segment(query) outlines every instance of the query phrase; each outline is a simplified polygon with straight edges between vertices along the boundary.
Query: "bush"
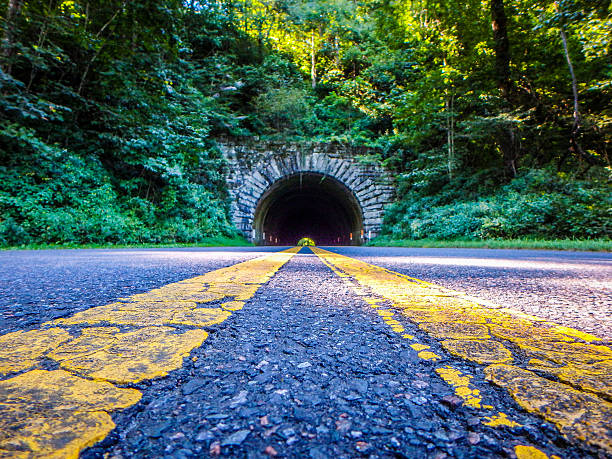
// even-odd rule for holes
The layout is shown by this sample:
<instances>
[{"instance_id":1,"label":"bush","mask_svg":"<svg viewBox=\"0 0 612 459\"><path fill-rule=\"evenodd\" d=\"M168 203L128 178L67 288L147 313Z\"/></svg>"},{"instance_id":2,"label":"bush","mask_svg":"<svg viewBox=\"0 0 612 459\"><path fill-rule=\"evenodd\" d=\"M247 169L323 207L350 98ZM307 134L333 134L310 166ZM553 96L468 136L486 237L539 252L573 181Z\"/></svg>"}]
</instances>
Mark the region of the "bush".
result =
<instances>
[{"instance_id":1,"label":"bush","mask_svg":"<svg viewBox=\"0 0 612 459\"><path fill-rule=\"evenodd\" d=\"M463 239L516 238L545 238L550 239L573 238L589 239L610 237L609 223L612 219L612 201L606 181L583 181L547 170L534 170L515 179L509 184L500 188L495 192L474 199L458 200L456 188L451 187L434 196L424 196L414 192L406 194L386 211L383 233L395 239L435 239L440 240Z\"/></svg>"},{"instance_id":2,"label":"bush","mask_svg":"<svg viewBox=\"0 0 612 459\"><path fill-rule=\"evenodd\" d=\"M122 182L98 161L39 141L29 133L16 137L13 132L0 130L0 139L7 145L15 144L22 150L20 155L6 155L0 148L0 158L5 157L7 166L0 166L0 246L13 246L26 244L153 243L193 243L212 236L233 236L235 232L228 220L223 194L209 185L197 183L173 164L164 166L155 174L166 178L157 180L148 199L137 195L139 187L135 180Z\"/></svg>"}]
</instances>

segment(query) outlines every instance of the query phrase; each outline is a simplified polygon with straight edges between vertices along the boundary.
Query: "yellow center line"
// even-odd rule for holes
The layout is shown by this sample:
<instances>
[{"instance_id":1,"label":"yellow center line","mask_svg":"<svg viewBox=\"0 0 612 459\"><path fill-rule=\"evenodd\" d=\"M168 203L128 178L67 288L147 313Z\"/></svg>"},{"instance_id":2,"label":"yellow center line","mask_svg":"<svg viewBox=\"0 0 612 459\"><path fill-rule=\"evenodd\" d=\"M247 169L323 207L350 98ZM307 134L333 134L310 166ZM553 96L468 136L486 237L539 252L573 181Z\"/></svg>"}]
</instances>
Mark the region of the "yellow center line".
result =
<instances>
[{"instance_id":1,"label":"yellow center line","mask_svg":"<svg viewBox=\"0 0 612 459\"><path fill-rule=\"evenodd\" d=\"M532 446L518 445L515 448L515 454L518 459L549 459L548 455ZM560 459L558 456L552 455L550 459Z\"/></svg>"},{"instance_id":2,"label":"yellow center line","mask_svg":"<svg viewBox=\"0 0 612 459\"><path fill-rule=\"evenodd\" d=\"M484 366L483 373L490 382L506 389L518 404L529 412L537 414L555 425L568 439L583 441L612 453L612 446L612 350L595 336L499 306L491 306L489 302L352 258L318 248L310 248L324 263L360 289L367 288L372 293L367 302L375 308L387 308L376 297L384 300L441 345L449 354ZM477 408L480 404L480 392L469 384L471 378L448 365L435 370L468 405ZM486 418L485 424L492 426L508 425L515 422L502 413ZM533 447L521 446L517 455L531 453ZM526 365L519 364L524 356L528 357ZM412 340L412 335L402 335ZM423 354L424 359L433 357Z\"/></svg>"},{"instance_id":3,"label":"yellow center line","mask_svg":"<svg viewBox=\"0 0 612 459\"><path fill-rule=\"evenodd\" d=\"M466 406L473 408L481 408L481 402L480 391L472 386L471 383L472 376L462 374L462 372L450 366L436 368L436 372L441 378L455 389L455 394L464 400Z\"/></svg>"},{"instance_id":4,"label":"yellow center line","mask_svg":"<svg viewBox=\"0 0 612 459\"><path fill-rule=\"evenodd\" d=\"M38 330L13 332L0 337L0 377L19 372L25 373L0 381L0 457L22 458L77 458L80 451L102 439L115 427L108 412L128 407L138 402L142 395L139 390L117 387L110 383L127 384L163 376L182 366L184 358L209 336L202 328L221 323L253 297L256 291L301 249L297 247L240 263L123 299L107 305L91 308L68 317L44 324ZM43 359L51 359L59 363L61 369L52 371L37 369ZM66 327L80 327L78 336L74 336ZM178 330L175 326L190 327L186 330Z\"/></svg>"}]
</instances>

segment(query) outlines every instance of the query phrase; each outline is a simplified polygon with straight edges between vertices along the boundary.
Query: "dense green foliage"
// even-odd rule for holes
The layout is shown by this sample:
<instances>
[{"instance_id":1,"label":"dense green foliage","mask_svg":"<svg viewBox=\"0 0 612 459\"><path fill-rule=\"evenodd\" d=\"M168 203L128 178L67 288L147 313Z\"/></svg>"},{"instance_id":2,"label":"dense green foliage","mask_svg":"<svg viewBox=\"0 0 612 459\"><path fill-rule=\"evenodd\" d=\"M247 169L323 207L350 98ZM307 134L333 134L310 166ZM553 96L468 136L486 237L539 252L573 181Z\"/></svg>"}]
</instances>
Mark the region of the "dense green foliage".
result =
<instances>
[{"instance_id":1,"label":"dense green foliage","mask_svg":"<svg viewBox=\"0 0 612 459\"><path fill-rule=\"evenodd\" d=\"M183 10L180 2L32 2L21 3L10 24L11 42L7 51L6 35L0 106L0 244L19 244L32 242L67 243L198 241L204 237L235 232L228 223L221 160L209 135L213 122L222 123L227 116L199 87L200 69L181 57L183 44L179 35Z\"/></svg>"},{"instance_id":2,"label":"dense green foliage","mask_svg":"<svg viewBox=\"0 0 612 459\"><path fill-rule=\"evenodd\" d=\"M476 248L499 249L516 249L549 250L592 251L608 252L612 252L612 241L609 239L555 239L551 240L545 239L521 238L523 239L472 239L468 240L460 239L448 240L426 239L413 240L411 239L394 239L388 236L379 236L368 243L369 246L390 247L435 248Z\"/></svg>"},{"instance_id":3,"label":"dense green foliage","mask_svg":"<svg viewBox=\"0 0 612 459\"><path fill-rule=\"evenodd\" d=\"M84 243L195 242L210 236L235 234L229 222L223 167L215 142L221 136L262 136L276 139L338 141L372 146L377 153L369 160L381 161L398 176L398 202L386 213L385 230L392 238L423 238L610 237L609 145L612 127L611 2L607 0L202 0L106 0L4 0L0 84L0 245L31 243Z\"/></svg>"},{"instance_id":4,"label":"dense green foliage","mask_svg":"<svg viewBox=\"0 0 612 459\"><path fill-rule=\"evenodd\" d=\"M397 239L490 239L494 238L513 239L528 237L552 239L562 237L580 239L607 238L610 231L610 209L612 205L612 197L606 184L575 180L551 170L534 169L498 188L486 190L487 171L448 183L435 193L407 190L403 199L388 210L385 216L388 236Z\"/></svg>"}]
</instances>

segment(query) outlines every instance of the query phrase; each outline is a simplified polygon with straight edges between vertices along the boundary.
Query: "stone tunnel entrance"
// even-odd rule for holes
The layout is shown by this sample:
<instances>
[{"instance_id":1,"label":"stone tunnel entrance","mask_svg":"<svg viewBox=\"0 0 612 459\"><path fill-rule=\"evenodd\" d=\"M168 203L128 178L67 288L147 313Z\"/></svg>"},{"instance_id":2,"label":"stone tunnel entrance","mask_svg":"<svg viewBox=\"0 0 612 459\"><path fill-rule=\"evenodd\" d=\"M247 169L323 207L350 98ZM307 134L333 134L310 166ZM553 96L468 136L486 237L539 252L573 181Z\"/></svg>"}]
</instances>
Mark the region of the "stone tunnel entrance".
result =
<instances>
[{"instance_id":1,"label":"stone tunnel entrance","mask_svg":"<svg viewBox=\"0 0 612 459\"><path fill-rule=\"evenodd\" d=\"M228 188L231 219L235 226L249 241L259 244L279 244L294 245L301 237L310 237L318 244L357 245L368 241L380 234L385 206L394 201L395 185L392 175L375 163L363 159L377 152L369 148L332 143L317 143L313 142L295 143L264 141L257 139L237 141L226 139L218 144L228 167L224 170Z\"/></svg>"},{"instance_id":2,"label":"stone tunnel entrance","mask_svg":"<svg viewBox=\"0 0 612 459\"><path fill-rule=\"evenodd\" d=\"M257 243L269 245L294 245L303 237L309 237L319 245L357 245L362 243L363 235L363 212L355 196L350 189L333 177L321 173L305 172L286 176L276 181L263 193L256 206L253 223L254 238Z\"/></svg>"}]
</instances>

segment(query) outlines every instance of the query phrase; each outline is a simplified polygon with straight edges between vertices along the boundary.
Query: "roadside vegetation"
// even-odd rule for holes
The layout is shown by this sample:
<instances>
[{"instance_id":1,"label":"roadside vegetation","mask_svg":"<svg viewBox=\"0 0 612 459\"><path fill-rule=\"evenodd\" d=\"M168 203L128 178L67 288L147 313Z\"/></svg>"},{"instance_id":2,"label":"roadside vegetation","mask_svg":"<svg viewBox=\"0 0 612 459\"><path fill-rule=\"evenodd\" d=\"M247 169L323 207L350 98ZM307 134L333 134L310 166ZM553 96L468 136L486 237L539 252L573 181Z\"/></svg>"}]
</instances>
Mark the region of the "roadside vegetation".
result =
<instances>
[{"instance_id":1,"label":"roadside vegetation","mask_svg":"<svg viewBox=\"0 0 612 459\"><path fill-rule=\"evenodd\" d=\"M474 241L586 239L609 244L612 213L609 152L612 128L611 1L607 0L366 0L104 0L3 0L0 63L0 246L143 244L196 244L215 239L234 241L237 234L230 221L223 161L215 143L222 137L338 142L372 147L373 155L363 160L383 163L397 178L397 202L387 210L382 241Z\"/></svg>"},{"instance_id":2,"label":"roadside vegetation","mask_svg":"<svg viewBox=\"0 0 612 459\"><path fill-rule=\"evenodd\" d=\"M127 249L135 248L140 249L155 248L153 249L174 248L187 248L210 247L241 247L254 246L241 236L231 237L219 236L217 237L210 237L204 238L194 243L158 243L124 244L108 243L104 244L96 243L85 244L77 243L41 244L27 244L12 246L6 246L0 247L0 250L42 250L65 249L106 249L110 248Z\"/></svg>"},{"instance_id":3,"label":"roadside vegetation","mask_svg":"<svg viewBox=\"0 0 612 459\"><path fill-rule=\"evenodd\" d=\"M525 239L503 239L463 240L447 240L425 239L415 240L401 239L397 240L385 236L381 236L371 241L366 245L377 247L398 247L421 248L475 248L498 249L520 249L543 250L590 251L612 252L612 242L608 239L575 240L569 239L547 240Z\"/></svg>"}]
</instances>

